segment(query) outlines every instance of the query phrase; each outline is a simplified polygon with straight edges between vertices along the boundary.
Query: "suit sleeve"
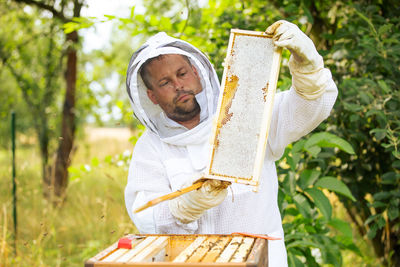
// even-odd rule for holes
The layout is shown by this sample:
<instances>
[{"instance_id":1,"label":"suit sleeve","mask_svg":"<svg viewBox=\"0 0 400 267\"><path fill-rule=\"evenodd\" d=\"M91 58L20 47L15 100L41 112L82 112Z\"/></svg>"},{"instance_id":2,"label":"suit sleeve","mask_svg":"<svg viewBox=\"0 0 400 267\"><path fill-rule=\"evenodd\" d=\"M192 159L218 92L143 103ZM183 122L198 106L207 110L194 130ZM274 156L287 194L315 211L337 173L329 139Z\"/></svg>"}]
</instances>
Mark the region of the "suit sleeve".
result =
<instances>
[{"instance_id":1,"label":"suit sleeve","mask_svg":"<svg viewBox=\"0 0 400 267\"><path fill-rule=\"evenodd\" d=\"M324 93L319 97L312 100L308 100L302 97L292 88L287 91L277 93L274 104L266 152L266 159L276 161L282 156L287 145L299 139L313 130L324 120L329 116L337 96L337 88L332 78L331 72L325 68L321 73L320 80L323 80Z\"/></svg>"}]
</instances>

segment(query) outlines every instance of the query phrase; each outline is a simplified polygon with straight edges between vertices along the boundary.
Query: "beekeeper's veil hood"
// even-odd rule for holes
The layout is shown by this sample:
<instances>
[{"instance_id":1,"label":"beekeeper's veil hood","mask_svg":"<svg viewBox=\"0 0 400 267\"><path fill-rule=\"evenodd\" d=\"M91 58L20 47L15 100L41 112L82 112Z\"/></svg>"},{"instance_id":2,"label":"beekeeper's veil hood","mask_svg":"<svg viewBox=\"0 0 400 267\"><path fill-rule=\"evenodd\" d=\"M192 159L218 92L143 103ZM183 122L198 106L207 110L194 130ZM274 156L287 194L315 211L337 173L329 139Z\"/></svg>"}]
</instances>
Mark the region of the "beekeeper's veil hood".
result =
<instances>
[{"instance_id":1,"label":"beekeeper's veil hood","mask_svg":"<svg viewBox=\"0 0 400 267\"><path fill-rule=\"evenodd\" d=\"M215 70L205 55L192 45L184 41L170 37L165 32L160 32L152 37L132 55L128 68L126 84L129 97L136 117L151 131L159 135L164 142L175 144L184 144L185 136L195 136L203 131L209 131L204 128L210 128L212 116L216 111L219 89L219 82ZM172 123L167 119L162 110L159 106L152 103L146 93L147 89L143 81L139 72L140 68L148 59L156 57L162 54L179 54L187 56L199 74L203 90L196 97L201 109L201 119L200 124L191 130L187 130L181 128L180 130L173 130L174 126L169 125L165 128L165 122Z\"/></svg>"}]
</instances>

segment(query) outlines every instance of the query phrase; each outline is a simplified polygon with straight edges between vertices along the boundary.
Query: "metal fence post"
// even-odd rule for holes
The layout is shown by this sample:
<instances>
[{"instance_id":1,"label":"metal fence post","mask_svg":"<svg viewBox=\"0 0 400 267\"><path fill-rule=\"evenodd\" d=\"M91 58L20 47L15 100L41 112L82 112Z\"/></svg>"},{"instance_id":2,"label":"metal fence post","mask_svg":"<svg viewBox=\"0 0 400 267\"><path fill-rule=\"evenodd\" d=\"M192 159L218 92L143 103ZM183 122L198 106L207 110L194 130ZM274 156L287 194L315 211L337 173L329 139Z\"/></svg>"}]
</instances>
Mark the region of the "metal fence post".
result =
<instances>
[{"instance_id":1,"label":"metal fence post","mask_svg":"<svg viewBox=\"0 0 400 267\"><path fill-rule=\"evenodd\" d=\"M16 180L16 173L15 158L16 152L15 154L16 142L15 143L16 136L15 125L16 119L16 115L14 111L12 111L11 116L11 129L12 149L12 187L13 207L13 216L14 236L14 251L16 255L17 253L16 245L18 233L17 232L17 192L16 187L17 189Z\"/></svg>"}]
</instances>

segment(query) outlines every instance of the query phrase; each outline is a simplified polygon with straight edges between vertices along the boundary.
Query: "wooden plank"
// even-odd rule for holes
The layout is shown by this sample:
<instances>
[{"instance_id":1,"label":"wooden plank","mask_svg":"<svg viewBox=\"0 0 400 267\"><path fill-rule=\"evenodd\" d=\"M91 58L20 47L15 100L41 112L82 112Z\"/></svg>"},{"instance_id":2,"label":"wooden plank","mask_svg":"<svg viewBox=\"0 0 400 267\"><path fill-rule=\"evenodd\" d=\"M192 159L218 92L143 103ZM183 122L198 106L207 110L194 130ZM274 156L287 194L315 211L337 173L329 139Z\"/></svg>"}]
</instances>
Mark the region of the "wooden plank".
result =
<instances>
[{"instance_id":1,"label":"wooden plank","mask_svg":"<svg viewBox=\"0 0 400 267\"><path fill-rule=\"evenodd\" d=\"M164 195L162 196L149 201L143 205L137 208L132 212L135 213L136 213L144 210L155 205L160 203L164 201L173 199L183 194L190 192L199 188L203 185L204 181L200 181L196 183L184 188L166 195Z\"/></svg>"},{"instance_id":2,"label":"wooden plank","mask_svg":"<svg viewBox=\"0 0 400 267\"><path fill-rule=\"evenodd\" d=\"M157 266L160 263L164 262L168 262L170 261L166 259L168 258L167 251L167 246L166 246L160 250L156 254L151 257L151 261L153 262L157 262Z\"/></svg>"},{"instance_id":3,"label":"wooden plank","mask_svg":"<svg viewBox=\"0 0 400 267\"><path fill-rule=\"evenodd\" d=\"M242 243L237 250L230 261L231 262L244 262L247 258L248 254L249 254L254 242L254 238L249 237L245 237L242 242Z\"/></svg>"},{"instance_id":4,"label":"wooden plank","mask_svg":"<svg viewBox=\"0 0 400 267\"><path fill-rule=\"evenodd\" d=\"M231 33L239 34L244 35L258 36L259 37L272 38L273 36L274 35L270 35L265 32L260 32L247 30L237 29L231 29Z\"/></svg>"},{"instance_id":5,"label":"wooden plank","mask_svg":"<svg viewBox=\"0 0 400 267\"><path fill-rule=\"evenodd\" d=\"M270 75L267 85L267 91L262 119L260 132L260 136L264 136L266 138L259 138L253 172L253 178L252 180L258 183L264 161L265 152L267 143L270 126L272 117L272 113L277 84L279 73L279 68L281 59L282 49L277 47L273 52L271 68Z\"/></svg>"},{"instance_id":6,"label":"wooden plank","mask_svg":"<svg viewBox=\"0 0 400 267\"><path fill-rule=\"evenodd\" d=\"M167 246L169 237L167 236L159 236L155 241L150 244L143 250L128 262L141 262L145 261L149 259L155 255L161 250Z\"/></svg>"},{"instance_id":7,"label":"wooden plank","mask_svg":"<svg viewBox=\"0 0 400 267\"><path fill-rule=\"evenodd\" d=\"M189 257L189 259L185 262L190 263L196 263L201 261L202 259L206 254L216 243L219 237L217 236L210 236L203 242L193 254L193 255Z\"/></svg>"},{"instance_id":8,"label":"wooden plank","mask_svg":"<svg viewBox=\"0 0 400 267\"><path fill-rule=\"evenodd\" d=\"M230 176L226 176L210 174L205 174L204 177L206 179L213 179L217 180L226 181L243 184L250 185L256 187L257 187L259 183L255 181L251 180L247 180L239 179L236 177Z\"/></svg>"},{"instance_id":9,"label":"wooden plank","mask_svg":"<svg viewBox=\"0 0 400 267\"><path fill-rule=\"evenodd\" d=\"M121 248L116 250L111 254L101 260L101 262L112 262L116 261L121 257L125 255L125 254L129 252L131 253L132 249L123 249ZM152 236L148 237L146 237L140 244L140 245L134 248L133 251L135 251L137 253L139 252L145 247L155 240L158 237Z\"/></svg>"},{"instance_id":10,"label":"wooden plank","mask_svg":"<svg viewBox=\"0 0 400 267\"><path fill-rule=\"evenodd\" d=\"M129 249L117 249L116 251L108 256L102 260L100 261L103 262L111 262L115 261L126 253L127 253ZM136 252L136 253L140 252L142 250L157 238L158 237L152 236L148 236L150 237L147 237L137 246L132 250ZM119 252L117 251L122 250ZM118 254L115 254L116 253Z\"/></svg>"},{"instance_id":11,"label":"wooden plank","mask_svg":"<svg viewBox=\"0 0 400 267\"><path fill-rule=\"evenodd\" d=\"M249 255L246 261L246 266L251 266L268 267L268 242L271 242L265 239L257 238Z\"/></svg>"},{"instance_id":12,"label":"wooden plank","mask_svg":"<svg viewBox=\"0 0 400 267\"><path fill-rule=\"evenodd\" d=\"M229 261L241 243L243 238L241 237L233 237L229 244L228 245L217 259L215 262L220 263L224 263L229 262Z\"/></svg>"},{"instance_id":13,"label":"wooden plank","mask_svg":"<svg viewBox=\"0 0 400 267\"><path fill-rule=\"evenodd\" d=\"M166 248L167 255L165 260L169 262L171 262L189 246L192 244L199 235L172 235L170 238L168 246Z\"/></svg>"},{"instance_id":14,"label":"wooden plank","mask_svg":"<svg viewBox=\"0 0 400 267\"><path fill-rule=\"evenodd\" d=\"M115 261L118 262L127 262L139 253L141 250L136 249L141 242L145 240L146 239L134 239L132 242L132 249L131 249ZM142 246L143 248L145 247L143 246ZM150 242L149 240L148 242Z\"/></svg>"},{"instance_id":15,"label":"wooden plank","mask_svg":"<svg viewBox=\"0 0 400 267\"><path fill-rule=\"evenodd\" d=\"M184 250L172 261L175 262L186 262L186 261L193 253L204 241L207 238L204 236L199 236Z\"/></svg>"},{"instance_id":16,"label":"wooden plank","mask_svg":"<svg viewBox=\"0 0 400 267\"><path fill-rule=\"evenodd\" d=\"M146 240L144 240L133 249L134 251L135 256L147 247L157 239L157 236L149 236L144 239Z\"/></svg>"},{"instance_id":17,"label":"wooden plank","mask_svg":"<svg viewBox=\"0 0 400 267\"><path fill-rule=\"evenodd\" d=\"M111 254L118 248L118 241L117 241L107 248L96 255L85 262L85 267L94 266L93 264L97 262Z\"/></svg>"},{"instance_id":18,"label":"wooden plank","mask_svg":"<svg viewBox=\"0 0 400 267\"><path fill-rule=\"evenodd\" d=\"M206 263L214 262L222 252L227 245L231 239L232 238L225 236L227 237L221 237L216 241L214 246L211 249L205 256L201 261L202 262L208 262Z\"/></svg>"},{"instance_id":19,"label":"wooden plank","mask_svg":"<svg viewBox=\"0 0 400 267\"><path fill-rule=\"evenodd\" d=\"M107 257L100 261L105 262L114 262L123 255L129 251L129 249L120 248L118 249L111 254L107 256Z\"/></svg>"}]
</instances>

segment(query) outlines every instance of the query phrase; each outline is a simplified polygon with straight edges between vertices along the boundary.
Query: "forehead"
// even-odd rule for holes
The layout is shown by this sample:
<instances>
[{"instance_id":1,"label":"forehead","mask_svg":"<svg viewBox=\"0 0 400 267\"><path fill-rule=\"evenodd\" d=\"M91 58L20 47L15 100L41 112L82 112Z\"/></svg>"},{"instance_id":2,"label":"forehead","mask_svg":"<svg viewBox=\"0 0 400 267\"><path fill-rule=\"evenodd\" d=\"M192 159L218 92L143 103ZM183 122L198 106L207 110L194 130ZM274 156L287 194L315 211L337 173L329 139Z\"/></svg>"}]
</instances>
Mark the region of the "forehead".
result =
<instances>
[{"instance_id":1,"label":"forehead","mask_svg":"<svg viewBox=\"0 0 400 267\"><path fill-rule=\"evenodd\" d=\"M189 65L189 64L184 56L177 54L164 54L166 55L161 55L155 58L149 60L151 61L146 65L149 70L154 69L160 70L161 69L169 69L174 67L178 67L184 65Z\"/></svg>"}]
</instances>

